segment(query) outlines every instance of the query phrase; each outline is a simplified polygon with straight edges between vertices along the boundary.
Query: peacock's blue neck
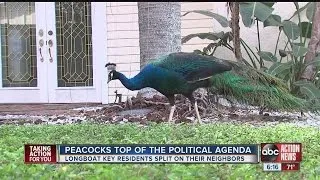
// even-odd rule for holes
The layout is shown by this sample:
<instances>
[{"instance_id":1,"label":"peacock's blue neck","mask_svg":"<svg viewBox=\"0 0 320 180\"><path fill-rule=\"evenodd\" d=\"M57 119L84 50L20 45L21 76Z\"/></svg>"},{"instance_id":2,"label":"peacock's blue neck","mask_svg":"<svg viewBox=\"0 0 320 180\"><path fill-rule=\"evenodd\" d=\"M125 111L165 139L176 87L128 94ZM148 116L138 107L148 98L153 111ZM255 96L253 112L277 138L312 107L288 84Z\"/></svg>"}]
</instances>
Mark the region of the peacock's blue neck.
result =
<instances>
[{"instance_id":1,"label":"peacock's blue neck","mask_svg":"<svg viewBox=\"0 0 320 180\"><path fill-rule=\"evenodd\" d=\"M117 72L118 74L119 79L124 86L128 89L133 91L135 90L139 90L145 87L146 87L142 80L140 76L138 75L134 77L129 79L123 74L119 72Z\"/></svg>"}]
</instances>

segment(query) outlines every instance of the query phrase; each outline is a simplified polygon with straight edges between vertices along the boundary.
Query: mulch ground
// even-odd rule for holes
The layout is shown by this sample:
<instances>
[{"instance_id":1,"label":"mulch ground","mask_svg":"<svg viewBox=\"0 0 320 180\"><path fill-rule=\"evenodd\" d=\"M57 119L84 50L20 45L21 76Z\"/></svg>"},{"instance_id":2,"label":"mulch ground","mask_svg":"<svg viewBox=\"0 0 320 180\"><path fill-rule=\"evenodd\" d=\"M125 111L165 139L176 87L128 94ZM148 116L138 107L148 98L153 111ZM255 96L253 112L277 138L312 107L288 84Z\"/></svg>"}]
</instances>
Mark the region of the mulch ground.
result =
<instances>
[{"instance_id":1,"label":"mulch ground","mask_svg":"<svg viewBox=\"0 0 320 180\"><path fill-rule=\"evenodd\" d=\"M149 122L154 122L158 123L167 122L170 111L170 107L167 98L156 95L151 98L133 97L125 102L119 103L114 103L105 105L97 104L27 104L23 105L16 104L12 105L4 104L0 105L0 124L57 124L80 123L84 121L87 121L106 124L134 122L141 124L146 124ZM199 111L202 120L210 122L211 121L244 123L261 122L273 122L290 121L291 117L280 115L282 116L269 116L268 112L263 115L258 115L258 110L242 109L231 107L223 106L220 104L209 100L200 94L196 94L195 96L198 102ZM195 118L195 112L193 106L190 111L190 102L183 96L178 95L175 99L176 105L174 116L175 123L191 123ZM88 110L88 107L95 107L95 110ZM12 118L14 114L18 117ZM134 112L142 111L139 113L134 113ZM300 117L296 115L295 119Z\"/></svg>"}]
</instances>

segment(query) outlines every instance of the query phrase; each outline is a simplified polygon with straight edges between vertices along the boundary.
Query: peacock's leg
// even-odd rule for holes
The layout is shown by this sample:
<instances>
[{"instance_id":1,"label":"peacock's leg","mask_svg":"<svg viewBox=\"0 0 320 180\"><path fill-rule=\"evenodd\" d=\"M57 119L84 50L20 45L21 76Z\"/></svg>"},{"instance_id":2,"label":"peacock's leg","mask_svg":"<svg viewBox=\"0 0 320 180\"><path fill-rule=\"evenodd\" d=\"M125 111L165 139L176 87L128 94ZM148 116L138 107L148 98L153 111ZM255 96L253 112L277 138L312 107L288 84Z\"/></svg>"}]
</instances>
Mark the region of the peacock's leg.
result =
<instances>
[{"instance_id":1,"label":"peacock's leg","mask_svg":"<svg viewBox=\"0 0 320 180\"><path fill-rule=\"evenodd\" d=\"M174 95L167 95L167 97L169 101L171 108L170 107L170 112L169 116L168 123L174 123L173 118L174 112L176 108L175 104L174 103L174 99L175 101Z\"/></svg>"},{"instance_id":2,"label":"peacock's leg","mask_svg":"<svg viewBox=\"0 0 320 180\"><path fill-rule=\"evenodd\" d=\"M197 120L198 123L202 124L202 120L201 120L198 108L197 103L197 102L196 100L194 106L196 107L194 107L196 112Z\"/></svg>"},{"instance_id":3,"label":"peacock's leg","mask_svg":"<svg viewBox=\"0 0 320 180\"><path fill-rule=\"evenodd\" d=\"M173 120L173 116L176 106L174 105L172 106L171 107L169 117L168 123L169 122L170 123L174 123Z\"/></svg>"},{"instance_id":4,"label":"peacock's leg","mask_svg":"<svg viewBox=\"0 0 320 180\"><path fill-rule=\"evenodd\" d=\"M200 124L202 123L199 112L197 104L197 102L193 96L191 92L190 94L185 94L186 97L190 100L191 104L194 104L194 109L196 113L196 118L195 123L200 123Z\"/></svg>"}]
</instances>

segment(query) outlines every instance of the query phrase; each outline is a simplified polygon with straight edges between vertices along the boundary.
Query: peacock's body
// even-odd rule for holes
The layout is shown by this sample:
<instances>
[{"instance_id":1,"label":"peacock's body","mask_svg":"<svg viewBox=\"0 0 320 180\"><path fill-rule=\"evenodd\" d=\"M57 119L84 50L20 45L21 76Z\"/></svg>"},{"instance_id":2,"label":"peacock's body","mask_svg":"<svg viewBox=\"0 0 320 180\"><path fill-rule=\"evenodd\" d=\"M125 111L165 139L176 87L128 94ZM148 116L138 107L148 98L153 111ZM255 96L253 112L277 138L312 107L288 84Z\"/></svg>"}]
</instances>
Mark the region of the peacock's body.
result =
<instances>
[{"instance_id":1,"label":"peacock's body","mask_svg":"<svg viewBox=\"0 0 320 180\"><path fill-rule=\"evenodd\" d=\"M221 59L211 56L206 56L190 53L179 52L169 54L149 63L134 77L129 79L119 72L115 71L115 64L109 63L105 66L110 70L108 77L108 82L112 80L119 79L124 86L130 90L139 90L146 87L151 87L167 97L172 107L169 116L169 122L172 121L173 113L175 109L174 100L174 94L182 94L188 98L194 106L198 121L201 122L198 110L197 103L192 94L195 90L201 87L210 87L214 91L225 96L231 96L237 100L255 105L265 106L269 108L284 109L301 109L305 103L300 99L295 97L289 93L285 84L280 80L270 75L236 62Z\"/></svg>"},{"instance_id":2,"label":"peacock's body","mask_svg":"<svg viewBox=\"0 0 320 180\"><path fill-rule=\"evenodd\" d=\"M119 79L126 88L130 90L138 90L147 87L151 87L167 97L171 106L172 106L169 117L169 121L171 121L175 109L174 100L174 94L181 94L187 97L195 107L198 121L201 121L200 118L196 102L192 94L195 90L201 87L206 87L210 86L210 79L213 75L225 72L231 70L231 66L223 60L215 57L204 56L192 53L185 53L181 52L179 53L172 53L168 55L160 57L159 59L149 63L134 77L130 79L126 78L122 73L118 72L113 69L109 74L109 80ZM106 66L115 65L113 64L107 64Z\"/></svg>"}]
</instances>

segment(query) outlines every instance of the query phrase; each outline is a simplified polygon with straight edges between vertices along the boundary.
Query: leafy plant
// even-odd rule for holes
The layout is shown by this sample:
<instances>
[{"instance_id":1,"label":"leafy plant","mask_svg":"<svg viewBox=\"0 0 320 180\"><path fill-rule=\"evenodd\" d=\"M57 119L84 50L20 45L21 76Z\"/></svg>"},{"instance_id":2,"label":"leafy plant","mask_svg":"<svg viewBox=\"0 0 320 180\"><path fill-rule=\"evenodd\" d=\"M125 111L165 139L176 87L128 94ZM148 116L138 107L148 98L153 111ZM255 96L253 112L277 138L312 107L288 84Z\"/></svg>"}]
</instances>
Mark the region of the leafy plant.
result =
<instances>
[{"instance_id":1,"label":"leafy plant","mask_svg":"<svg viewBox=\"0 0 320 180\"><path fill-rule=\"evenodd\" d=\"M298 3L294 3L296 10L292 17L287 20L281 21L281 17L274 15L270 16L268 20L264 23L264 27L271 26L278 26L279 28L278 38L276 44L275 50L273 56L273 60L275 60L267 72L280 78L287 82L292 93L296 94L301 95L309 99L320 98L320 90L315 86L314 82L304 83L300 83L301 76L304 70L309 65L304 62L305 56L308 51L306 40L311 37L312 21L313 14L315 10L315 6L313 2L311 2L300 8ZM287 36L287 42L284 48L278 48L279 38L282 32ZM308 18L308 22L301 22L301 16L304 10ZM291 19L296 16L298 16L298 23L291 21ZM276 55L277 51L279 53L280 59L277 59ZM283 58L286 58L286 62L282 62ZM268 52L269 56L272 52ZM260 56L262 55L258 53Z\"/></svg>"},{"instance_id":2,"label":"leafy plant","mask_svg":"<svg viewBox=\"0 0 320 180\"><path fill-rule=\"evenodd\" d=\"M315 2L310 2L300 8L298 3L294 2L296 10L292 16L288 19L283 19L278 15L272 13L274 9L272 7L276 2L240 2L240 13L244 27L252 27L252 25L256 24L258 33L257 37L259 45L255 52L242 38L241 41L241 45L248 56L251 62L245 61L247 65L264 71L268 73L284 80L287 84L292 93L306 98L310 100L320 99L320 82L319 77L315 78L312 82L306 83L300 83L301 75L308 64L305 63L305 56L308 50L308 45L306 40L311 37L313 15L315 11ZM214 55L218 47L223 47L228 49L233 52L233 48L231 42L233 38L232 32L222 32L216 33L211 32L191 34L182 39L182 43L185 43L191 39L197 37L203 39L208 39L214 41L201 50L195 50L196 53L207 55ZM279 28L278 38L275 44L275 50L272 52L263 51L261 47L259 26L259 22L262 22L264 28L271 26ZM207 11L192 11L192 13L198 13L209 16L213 18L220 23L222 27L226 27L226 19L217 14ZM284 47L279 47L280 36L283 33L287 36L287 41ZM314 62L316 67L320 67L320 57L315 57L317 58ZM302 21L301 18L303 12L307 17L308 21ZM298 17L298 23L296 23L291 20L294 17ZM265 62L271 62L271 66L267 67L265 66ZM188 14L188 11L184 16Z\"/></svg>"},{"instance_id":3,"label":"leafy plant","mask_svg":"<svg viewBox=\"0 0 320 180\"><path fill-rule=\"evenodd\" d=\"M274 3L272 2L241 2L240 5L240 13L242 17L243 24L247 27L251 27L253 23L257 20L264 21L270 20L269 18L272 14L273 9L272 7ZM213 33L215 35L213 39L212 36L212 32L205 33L197 33L186 36L182 39L182 43L185 43L191 39L197 37L203 39L207 39L212 40L215 42L210 44L202 50L195 50L196 53L210 55L214 54L218 47L223 47L228 49L233 52L233 47L229 42L233 40L233 36L232 32L225 32ZM244 60L244 63L249 66L256 68L265 68L262 59L257 56L254 52L247 44L242 38L240 44L245 50L250 60L251 64L248 61ZM230 23L227 19L220 15L209 11L198 10L194 11L191 11L184 14L183 17L190 13L196 13L208 16L214 19L219 22L222 27L230 27ZM219 34L221 36L215 36ZM256 65L259 64L260 66Z\"/></svg>"}]
</instances>

